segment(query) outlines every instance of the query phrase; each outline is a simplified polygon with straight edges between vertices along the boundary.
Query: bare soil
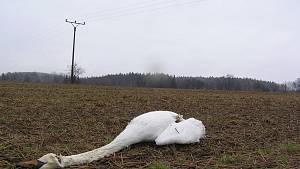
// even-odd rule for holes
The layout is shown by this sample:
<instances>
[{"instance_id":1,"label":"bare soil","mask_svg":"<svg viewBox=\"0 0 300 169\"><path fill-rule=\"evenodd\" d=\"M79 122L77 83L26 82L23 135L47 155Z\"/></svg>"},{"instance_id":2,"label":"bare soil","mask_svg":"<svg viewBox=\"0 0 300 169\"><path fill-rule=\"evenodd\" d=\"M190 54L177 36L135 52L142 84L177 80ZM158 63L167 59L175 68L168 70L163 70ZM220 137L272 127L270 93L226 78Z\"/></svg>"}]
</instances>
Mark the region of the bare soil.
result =
<instances>
[{"instance_id":1,"label":"bare soil","mask_svg":"<svg viewBox=\"0 0 300 169\"><path fill-rule=\"evenodd\" d=\"M0 168L15 168L15 162L25 160L36 159L49 152L65 155L76 154L97 148L108 143L121 132L131 119L145 112L157 110L168 110L183 114L185 118L193 117L202 120L207 129L208 136L199 143L188 145L179 145L157 146L153 143L140 143L93 163L80 166L75 166L70 168L147 168L157 161L174 168L182 169L189 168L296 168L300 166L300 94L290 93L238 92L224 91L188 90L103 87L75 85L50 85L2 83L0 87Z\"/></svg>"}]
</instances>

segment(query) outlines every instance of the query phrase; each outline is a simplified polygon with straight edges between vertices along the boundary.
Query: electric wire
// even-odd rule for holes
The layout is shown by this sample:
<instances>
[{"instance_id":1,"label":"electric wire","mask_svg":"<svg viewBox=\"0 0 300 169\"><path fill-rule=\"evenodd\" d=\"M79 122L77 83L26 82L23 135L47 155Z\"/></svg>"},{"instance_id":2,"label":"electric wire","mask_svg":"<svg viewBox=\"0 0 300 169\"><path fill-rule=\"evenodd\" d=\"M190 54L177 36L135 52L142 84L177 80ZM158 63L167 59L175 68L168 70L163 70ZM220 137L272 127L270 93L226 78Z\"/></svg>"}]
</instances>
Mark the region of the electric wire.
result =
<instances>
[{"instance_id":1,"label":"electric wire","mask_svg":"<svg viewBox=\"0 0 300 169\"><path fill-rule=\"evenodd\" d=\"M115 19L117 14L118 15L123 14L119 12L129 12L133 9L138 9L142 6L144 9L147 5L156 4L154 5L163 4L167 2L169 3L171 1L163 1L157 0L154 0L150 1L146 1L130 4L123 5L122 7L113 8L109 9L105 9L100 11L90 13L91 15L90 16L86 14L83 16L86 16L85 19L79 19L82 20L89 21L88 19L94 18L95 21L95 17L97 18L102 17L109 18L113 16L114 16ZM61 22L63 23L57 24L55 25L43 32L38 34L35 34L31 37L37 41L45 40L49 40L54 39L53 37L65 32L67 29L65 25L65 23ZM78 18L82 18L84 17L80 17Z\"/></svg>"},{"instance_id":2,"label":"electric wire","mask_svg":"<svg viewBox=\"0 0 300 169\"><path fill-rule=\"evenodd\" d=\"M145 1L133 4L132 6L128 5L121 7L109 9L107 9L97 12L93 12L92 15L86 17L84 21L88 23L92 22L101 21L120 18L126 16L132 16L140 14L149 12L149 13L169 8L180 6L184 6L197 4L206 0L195 0L189 1L173 0L163 1L155 0L150 1ZM62 24L58 24L53 26L52 28L47 31L37 35L35 39L39 41L42 40L52 40L57 38L61 38L61 34L66 32L69 28L62 22Z\"/></svg>"},{"instance_id":3,"label":"electric wire","mask_svg":"<svg viewBox=\"0 0 300 169\"><path fill-rule=\"evenodd\" d=\"M87 17L86 20L87 22L104 20L126 16L132 15L149 12L152 12L169 8L179 6L184 6L192 4L194 4L204 1L202 0L184 1L175 1L178 3L174 3L174 0L170 1L164 1L164 3L158 3L146 6L144 6L136 8L132 8L118 12L114 13L110 13L109 15L100 15L91 17Z\"/></svg>"},{"instance_id":4,"label":"electric wire","mask_svg":"<svg viewBox=\"0 0 300 169\"><path fill-rule=\"evenodd\" d=\"M90 17L102 15L107 14L111 14L113 12L117 12L128 9L136 8L140 6L149 5L149 3L152 4L154 2L159 1L161 0L152 0L148 1L149 0L145 1L140 1L136 3L133 3L124 5L117 7L105 9L97 8L92 10L94 10L93 12L83 13L82 14L77 16L80 19L86 19ZM90 10L91 9L87 10L90 11Z\"/></svg>"}]
</instances>

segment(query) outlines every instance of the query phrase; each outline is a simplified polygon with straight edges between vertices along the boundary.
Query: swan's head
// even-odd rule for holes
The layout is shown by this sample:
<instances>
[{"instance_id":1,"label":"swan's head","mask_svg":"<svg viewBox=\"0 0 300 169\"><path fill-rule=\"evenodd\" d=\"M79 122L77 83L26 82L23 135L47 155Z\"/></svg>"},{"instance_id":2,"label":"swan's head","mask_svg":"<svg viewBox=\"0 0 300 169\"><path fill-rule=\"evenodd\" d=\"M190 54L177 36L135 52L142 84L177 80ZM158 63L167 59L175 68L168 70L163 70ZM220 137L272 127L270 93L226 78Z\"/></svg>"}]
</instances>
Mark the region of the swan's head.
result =
<instances>
[{"instance_id":1,"label":"swan's head","mask_svg":"<svg viewBox=\"0 0 300 169\"><path fill-rule=\"evenodd\" d=\"M205 138L206 133L206 129L203 123L201 123L203 122L194 118L189 118L188 120L196 126L198 126L199 130L200 128L201 133L201 137L199 138Z\"/></svg>"},{"instance_id":2,"label":"swan's head","mask_svg":"<svg viewBox=\"0 0 300 169\"><path fill-rule=\"evenodd\" d=\"M61 157L57 156L56 154L50 153L43 156L37 160L34 160L22 162L18 163L17 166L29 168L33 168L32 167L39 169L50 169L61 168L63 167L61 163Z\"/></svg>"}]
</instances>

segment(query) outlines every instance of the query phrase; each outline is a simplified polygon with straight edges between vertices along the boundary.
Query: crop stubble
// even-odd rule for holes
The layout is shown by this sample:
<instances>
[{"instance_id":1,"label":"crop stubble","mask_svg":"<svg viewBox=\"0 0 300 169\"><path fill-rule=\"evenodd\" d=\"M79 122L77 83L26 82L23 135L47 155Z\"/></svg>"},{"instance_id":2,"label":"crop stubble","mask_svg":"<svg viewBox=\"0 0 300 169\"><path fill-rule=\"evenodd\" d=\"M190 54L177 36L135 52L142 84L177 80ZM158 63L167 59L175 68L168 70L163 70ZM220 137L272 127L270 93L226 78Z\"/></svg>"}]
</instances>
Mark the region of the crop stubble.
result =
<instances>
[{"instance_id":1,"label":"crop stubble","mask_svg":"<svg viewBox=\"0 0 300 169\"><path fill-rule=\"evenodd\" d=\"M140 143L93 163L80 166L75 166L70 168L147 168L152 162L159 161L169 165L173 168L242 168L295 168L299 166L300 154L299 150L300 136L299 130L300 116L300 95L292 93L233 92L229 91L183 90L105 87L74 85L50 85L2 83L0 89L0 168L14 168L14 162L27 159L35 159L49 152L66 155L75 154L94 149L108 143L121 132L131 119L145 112L156 110L168 110L183 114L185 118L193 117L202 120L207 129L207 137L199 143L190 145L179 145L157 146L153 143ZM286 151L282 146L290 143L296 146L295 151Z\"/></svg>"}]
</instances>

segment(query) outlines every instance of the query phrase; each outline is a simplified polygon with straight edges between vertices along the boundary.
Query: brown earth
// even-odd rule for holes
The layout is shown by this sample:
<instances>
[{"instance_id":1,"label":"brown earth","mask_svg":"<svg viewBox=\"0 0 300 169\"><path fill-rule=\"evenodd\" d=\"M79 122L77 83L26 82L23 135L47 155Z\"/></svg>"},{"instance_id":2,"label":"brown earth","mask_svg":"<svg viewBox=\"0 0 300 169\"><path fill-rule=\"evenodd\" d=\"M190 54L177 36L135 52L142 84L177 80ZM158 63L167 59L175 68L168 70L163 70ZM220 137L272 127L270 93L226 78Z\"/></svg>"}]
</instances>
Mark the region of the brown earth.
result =
<instances>
[{"instance_id":1,"label":"brown earth","mask_svg":"<svg viewBox=\"0 0 300 169\"><path fill-rule=\"evenodd\" d=\"M155 89L104 87L73 85L50 85L1 83L0 88L0 168L15 168L15 162L22 160L36 159L50 152L58 154L69 155L79 153L97 148L108 143L121 132L131 119L145 112L156 110L168 110L183 114L185 118L193 117L202 120L207 129L208 136L199 143L190 145L179 145L157 146L153 143L142 143L131 146L111 156L92 163L71 168L155 168L154 164L158 162L170 166L169 168L296 168L300 166L300 95L293 93L232 92L226 91Z\"/></svg>"}]
</instances>

